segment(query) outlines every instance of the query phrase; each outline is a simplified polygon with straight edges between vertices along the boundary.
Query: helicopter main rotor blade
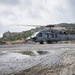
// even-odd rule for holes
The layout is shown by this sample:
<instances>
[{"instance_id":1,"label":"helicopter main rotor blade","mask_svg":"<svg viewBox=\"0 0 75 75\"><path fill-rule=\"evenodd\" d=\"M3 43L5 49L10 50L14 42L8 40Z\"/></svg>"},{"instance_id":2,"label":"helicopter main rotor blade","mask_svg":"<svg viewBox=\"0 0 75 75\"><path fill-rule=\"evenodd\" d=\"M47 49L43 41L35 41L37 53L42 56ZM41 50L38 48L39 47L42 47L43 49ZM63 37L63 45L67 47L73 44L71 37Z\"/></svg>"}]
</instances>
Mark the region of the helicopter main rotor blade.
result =
<instances>
[{"instance_id":1,"label":"helicopter main rotor blade","mask_svg":"<svg viewBox=\"0 0 75 75\"><path fill-rule=\"evenodd\" d=\"M55 27L55 25L25 25L21 24L23 25L19 24L14 24L12 25L12 24L8 26L24 26L35 27L42 27L49 28L52 29L50 28Z\"/></svg>"},{"instance_id":2,"label":"helicopter main rotor blade","mask_svg":"<svg viewBox=\"0 0 75 75\"><path fill-rule=\"evenodd\" d=\"M36 27L40 27L44 25L21 25L17 24L15 25L8 25L11 26L29 26Z\"/></svg>"}]
</instances>

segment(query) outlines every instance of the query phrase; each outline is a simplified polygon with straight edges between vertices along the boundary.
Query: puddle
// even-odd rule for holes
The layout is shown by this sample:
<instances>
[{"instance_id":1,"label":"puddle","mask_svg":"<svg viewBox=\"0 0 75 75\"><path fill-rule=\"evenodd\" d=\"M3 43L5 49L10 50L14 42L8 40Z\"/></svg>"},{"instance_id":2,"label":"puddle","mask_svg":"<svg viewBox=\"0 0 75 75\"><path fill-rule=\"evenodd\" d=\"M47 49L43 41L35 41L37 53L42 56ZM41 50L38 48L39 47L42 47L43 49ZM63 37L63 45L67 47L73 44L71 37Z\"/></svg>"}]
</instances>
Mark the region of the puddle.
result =
<instances>
[{"instance_id":1,"label":"puddle","mask_svg":"<svg viewBox=\"0 0 75 75\"><path fill-rule=\"evenodd\" d=\"M45 55L50 53L47 51L35 51L40 55Z\"/></svg>"},{"instance_id":2,"label":"puddle","mask_svg":"<svg viewBox=\"0 0 75 75\"><path fill-rule=\"evenodd\" d=\"M24 55L28 55L32 56L43 55L49 54L49 51L41 51L37 50L39 51L24 51L18 52Z\"/></svg>"},{"instance_id":3,"label":"puddle","mask_svg":"<svg viewBox=\"0 0 75 75\"><path fill-rule=\"evenodd\" d=\"M36 55L32 52L34 51L20 51L22 52L18 52L24 55L27 55L34 56Z\"/></svg>"}]
</instances>

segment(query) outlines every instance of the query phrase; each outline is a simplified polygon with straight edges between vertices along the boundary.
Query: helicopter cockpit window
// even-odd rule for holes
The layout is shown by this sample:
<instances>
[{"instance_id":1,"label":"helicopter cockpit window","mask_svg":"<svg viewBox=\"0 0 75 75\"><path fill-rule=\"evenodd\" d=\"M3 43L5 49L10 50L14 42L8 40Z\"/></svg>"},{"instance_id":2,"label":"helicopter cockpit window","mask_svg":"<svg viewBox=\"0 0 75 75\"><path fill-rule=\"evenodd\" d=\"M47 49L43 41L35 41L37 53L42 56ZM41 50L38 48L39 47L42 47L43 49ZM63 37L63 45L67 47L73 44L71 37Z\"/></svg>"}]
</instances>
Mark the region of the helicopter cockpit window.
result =
<instances>
[{"instance_id":1,"label":"helicopter cockpit window","mask_svg":"<svg viewBox=\"0 0 75 75\"><path fill-rule=\"evenodd\" d=\"M38 36L41 37L42 37L42 33L39 33Z\"/></svg>"}]
</instances>

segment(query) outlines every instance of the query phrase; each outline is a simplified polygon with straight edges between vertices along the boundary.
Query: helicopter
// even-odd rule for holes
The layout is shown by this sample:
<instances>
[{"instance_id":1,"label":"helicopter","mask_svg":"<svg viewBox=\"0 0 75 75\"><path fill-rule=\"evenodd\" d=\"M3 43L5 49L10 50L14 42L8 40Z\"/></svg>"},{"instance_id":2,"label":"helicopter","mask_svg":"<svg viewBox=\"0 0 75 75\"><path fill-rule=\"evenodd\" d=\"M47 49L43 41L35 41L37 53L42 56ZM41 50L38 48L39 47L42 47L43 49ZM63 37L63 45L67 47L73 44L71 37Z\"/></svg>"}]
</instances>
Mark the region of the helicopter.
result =
<instances>
[{"instance_id":1,"label":"helicopter","mask_svg":"<svg viewBox=\"0 0 75 75\"><path fill-rule=\"evenodd\" d=\"M26 42L31 41L36 43L37 42L41 43L39 44L44 44L44 42L48 43L49 44L54 42L58 43L56 42L62 41L75 40L75 36L67 33L68 32L66 32L62 30L51 29L51 27L54 27L54 25L48 25L44 27L49 27L49 29L46 29L35 32L34 34L26 39Z\"/></svg>"}]
</instances>

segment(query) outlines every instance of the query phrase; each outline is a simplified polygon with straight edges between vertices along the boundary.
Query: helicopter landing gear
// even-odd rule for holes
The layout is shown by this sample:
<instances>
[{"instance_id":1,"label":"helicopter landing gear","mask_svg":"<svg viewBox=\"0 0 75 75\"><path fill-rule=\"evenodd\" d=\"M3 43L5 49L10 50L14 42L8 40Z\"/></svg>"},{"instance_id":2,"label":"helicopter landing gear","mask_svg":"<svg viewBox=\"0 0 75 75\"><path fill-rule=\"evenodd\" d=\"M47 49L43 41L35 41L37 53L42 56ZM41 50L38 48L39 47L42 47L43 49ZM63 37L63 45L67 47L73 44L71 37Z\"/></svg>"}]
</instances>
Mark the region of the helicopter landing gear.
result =
<instances>
[{"instance_id":1,"label":"helicopter landing gear","mask_svg":"<svg viewBox=\"0 0 75 75\"><path fill-rule=\"evenodd\" d=\"M44 42L42 41L40 41L40 44L44 44Z\"/></svg>"},{"instance_id":2,"label":"helicopter landing gear","mask_svg":"<svg viewBox=\"0 0 75 75\"><path fill-rule=\"evenodd\" d=\"M50 40L47 41L48 44L52 44L52 41Z\"/></svg>"}]
</instances>

